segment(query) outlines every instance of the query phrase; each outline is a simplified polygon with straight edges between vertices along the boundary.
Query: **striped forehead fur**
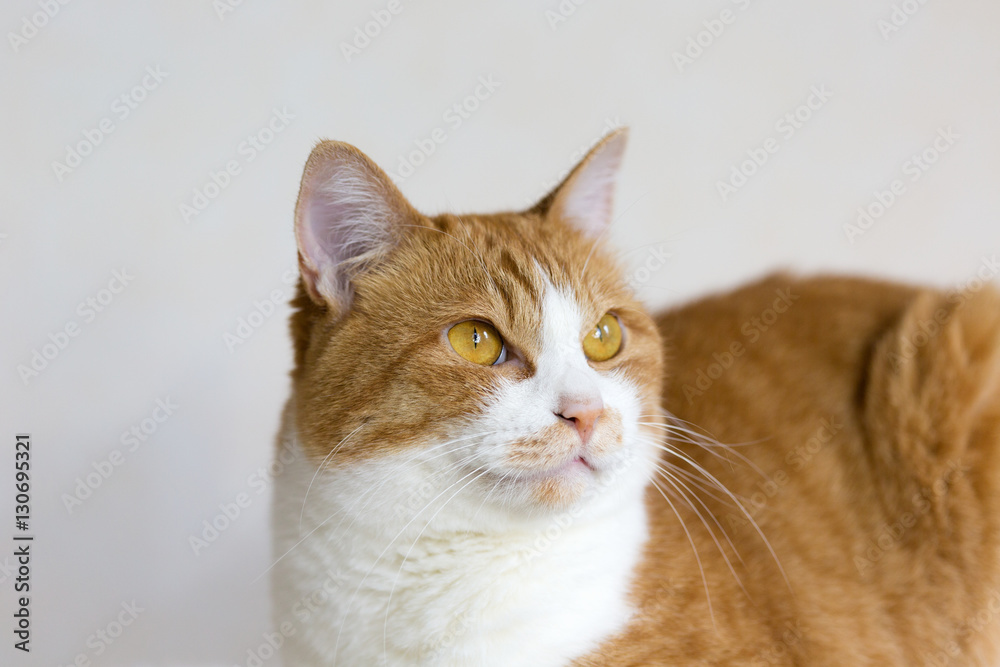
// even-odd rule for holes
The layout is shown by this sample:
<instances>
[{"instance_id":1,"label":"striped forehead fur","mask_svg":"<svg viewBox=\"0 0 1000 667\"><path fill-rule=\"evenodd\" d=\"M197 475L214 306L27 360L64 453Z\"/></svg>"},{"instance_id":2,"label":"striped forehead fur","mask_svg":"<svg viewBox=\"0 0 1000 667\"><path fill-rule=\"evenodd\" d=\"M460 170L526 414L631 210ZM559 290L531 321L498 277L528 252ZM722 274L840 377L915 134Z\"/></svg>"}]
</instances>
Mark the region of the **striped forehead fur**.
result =
<instances>
[{"instance_id":1,"label":"striped forehead fur","mask_svg":"<svg viewBox=\"0 0 1000 667\"><path fill-rule=\"evenodd\" d=\"M291 325L296 344L299 417L307 451L322 460L336 444L340 461L410 446L448 433L449 425L476 412L493 384L499 381L524 379L534 372L533 361L541 352L541 311L546 281L573 298L586 322L593 324L608 310L616 310L629 332L630 347L611 365L643 387L658 387L658 376L651 372L659 353L655 328L625 285L612 255L569 227L531 212L467 216L441 215L406 229L388 255L354 279L355 301L345 317L325 310L300 293ZM457 357L442 340L443 327L465 319L484 319L497 327L507 342L525 354L525 367L518 369L480 368ZM357 429L357 433L341 445L341 440Z\"/></svg>"}]
</instances>

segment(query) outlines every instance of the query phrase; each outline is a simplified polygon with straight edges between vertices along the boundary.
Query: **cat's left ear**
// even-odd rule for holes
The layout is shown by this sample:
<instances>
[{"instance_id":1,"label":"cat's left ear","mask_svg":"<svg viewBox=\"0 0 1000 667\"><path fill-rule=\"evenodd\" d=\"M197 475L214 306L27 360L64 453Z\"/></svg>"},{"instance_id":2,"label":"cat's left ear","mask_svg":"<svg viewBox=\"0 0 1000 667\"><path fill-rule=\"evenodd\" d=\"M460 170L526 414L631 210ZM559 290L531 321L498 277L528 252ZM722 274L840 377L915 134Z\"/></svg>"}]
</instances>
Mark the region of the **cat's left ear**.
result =
<instances>
[{"instance_id":1,"label":"cat's left ear","mask_svg":"<svg viewBox=\"0 0 1000 667\"><path fill-rule=\"evenodd\" d=\"M295 211L295 234L298 245L300 270L306 290L313 301L342 314L350 307L354 297L353 279L361 272L379 262L393 248L407 225L420 223L420 215L410 205L382 169L359 150L344 142L322 141L314 148L306 163Z\"/></svg>"},{"instance_id":2,"label":"cat's left ear","mask_svg":"<svg viewBox=\"0 0 1000 667\"><path fill-rule=\"evenodd\" d=\"M560 184L532 209L549 219L558 218L588 236L599 237L612 221L615 184L627 142L628 129L622 128L608 134L592 149Z\"/></svg>"}]
</instances>

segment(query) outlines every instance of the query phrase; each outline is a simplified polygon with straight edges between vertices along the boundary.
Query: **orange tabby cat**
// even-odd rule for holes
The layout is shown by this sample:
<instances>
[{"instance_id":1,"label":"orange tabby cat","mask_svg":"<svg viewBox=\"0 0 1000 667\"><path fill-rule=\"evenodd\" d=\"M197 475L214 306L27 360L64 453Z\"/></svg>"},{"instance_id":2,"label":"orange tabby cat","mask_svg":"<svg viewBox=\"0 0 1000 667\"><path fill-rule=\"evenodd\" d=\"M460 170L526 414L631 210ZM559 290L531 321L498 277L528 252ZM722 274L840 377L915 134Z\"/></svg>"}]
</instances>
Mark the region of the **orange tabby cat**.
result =
<instances>
[{"instance_id":1,"label":"orange tabby cat","mask_svg":"<svg viewBox=\"0 0 1000 667\"><path fill-rule=\"evenodd\" d=\"M1000 661L1000 297L980 281L950 294L866 280L779 276L652 318L634 298L603 237L612 215L613 184L626 142L622 131L602 141L555 191L528 212L424 217L410 206L382 171L351 145L320 142L307 162L295 215L302 279L292 322L296 369L283 423L275 505L275 618L286 665L989 665Z\"/></svg>"}]
</instances>

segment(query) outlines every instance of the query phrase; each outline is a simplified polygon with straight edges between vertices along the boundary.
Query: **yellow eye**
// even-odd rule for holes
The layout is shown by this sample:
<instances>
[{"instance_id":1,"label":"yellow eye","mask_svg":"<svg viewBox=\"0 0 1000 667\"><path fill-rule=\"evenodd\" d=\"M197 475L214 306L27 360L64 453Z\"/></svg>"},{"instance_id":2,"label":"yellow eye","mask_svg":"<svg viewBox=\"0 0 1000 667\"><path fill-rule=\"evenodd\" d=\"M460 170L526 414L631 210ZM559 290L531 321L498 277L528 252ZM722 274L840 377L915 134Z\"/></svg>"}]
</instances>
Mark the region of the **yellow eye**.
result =
<instances>
[{"instance_id":1,"label":"yellow eye","mask_svg":"<svg viewBox=\"0 0 1000 667\"><path fill-rule=\"evenodd\" d=\"M447 335L450 343L455 351L465 359L474 363L484 365L491 365L498 362L502 362L501 355L505 356L504 344L498 332L492 325L476 320L468 320L458 323L450 328Z\"/></svg>"},{"instance_id":2,"label":"yellow eye","mask_svg":"<svg viewBox=\"0 0 1000 667\"><path fill-rule=\"evenodd\" d=\"M597 324L585 337L583 341L583 348L587 357L594 361L605 361L616 355L621 348L622 336L622 331L616 316L606 313Z\"/></svg>"}]
</instances>

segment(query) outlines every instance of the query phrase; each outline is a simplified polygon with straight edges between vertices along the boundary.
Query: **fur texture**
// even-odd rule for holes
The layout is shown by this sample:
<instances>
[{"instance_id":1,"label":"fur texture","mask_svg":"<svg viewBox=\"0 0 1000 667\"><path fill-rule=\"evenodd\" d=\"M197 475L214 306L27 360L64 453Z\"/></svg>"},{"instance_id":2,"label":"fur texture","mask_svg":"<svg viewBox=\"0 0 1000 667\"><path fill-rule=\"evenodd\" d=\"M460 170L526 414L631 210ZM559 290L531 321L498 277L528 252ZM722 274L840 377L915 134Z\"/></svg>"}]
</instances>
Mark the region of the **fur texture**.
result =
<instances>
[{"instance_id":1,"label":"fur texture","mask_svg":"<svg viewBox=\"0 0 1000 667\"><path fill-rule=\"evenodd\" d=\"M1000 488L1000 300L991 288L947 294L870 281L833 278L802 280L778 275L730 294L707 299L657 318L666 342L668 383L663 402L671 412L725 443L747 443L716 456L698 444L709 439L680 433L674 444L691 463L668 456L663 460L688 472L674 474L699 501L674 503L691 533L701 566L664 498L654 489L648 497L651 536L632 592L640 612L628 631L579 665L751 664L758 665L997 665L1000 628ZM691 479L700 466L740 499L746 514L712 484L700 486Z\"/></svg>"},{"instance_id":2,"label":"fur texture","mask_svg":"<svg viewBox=\"0 0 1000 667\"><path fill-rule=\"evenodd\" d=\"M1000 298L988 287L949 293L842 278L799 279L782 275L651 318L630 292L602 237L611 217L613 180L625 143L620 132L606 139L545 199L528 212L427 218L411 208L380 169L350 145L324 141L309 157L295 214L302 280L292 322L296 364L292 397L284 414L275 503L275 618L288 665L988 665L997 659L1000 624L1000 459ZM447 330L467 318L489 322L502 334L509 355L495 367L472 364L449 347ZM580 343L605 313L612 313L625 333L621 351L607 361L588 361ZM574 411L582 404L599 415L589 431Z\"/></svg>"}]
</instances>

